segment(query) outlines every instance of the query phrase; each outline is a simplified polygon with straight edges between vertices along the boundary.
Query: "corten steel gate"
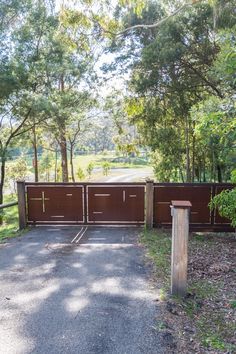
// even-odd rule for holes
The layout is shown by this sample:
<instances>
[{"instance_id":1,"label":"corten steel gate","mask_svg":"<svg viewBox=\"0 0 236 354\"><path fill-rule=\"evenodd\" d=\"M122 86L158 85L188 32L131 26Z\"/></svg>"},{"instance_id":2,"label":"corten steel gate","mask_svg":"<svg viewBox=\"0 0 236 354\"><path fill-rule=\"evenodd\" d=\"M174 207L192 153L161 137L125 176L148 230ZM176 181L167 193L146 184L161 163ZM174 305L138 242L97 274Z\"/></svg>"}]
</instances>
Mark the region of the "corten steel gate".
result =
<instances>
[{"instance_id":1,"label":"corten steel gate","mask_svg":"<svg viewBox=\"0 0 236 354\"><path fill-rule=\"evenodd\" d=\"M144 209L145 185L143 184L100 184L76 184L34 183L26 183L27 200L28 220L28 224L35 223L86 224L144 224Z\"/></svg>"},{"instance_id":2,"label":"corten steel gate","mask_svg":"<svg viewBox=\"0 0 236 354\"><path fill-rule=\"evenodd\" d=\"M73 186L67 185L40 185L26 185L27 197L28 223L34 223L38 222L41 223L84 223L85 221L84 186L80 185Z\"/></svg>"},{"instance_id":3,"label":"corten steel gate","mask_svg":"<svg viewBox=\"0 0 236 354\"><path fill-rule=\"evenodd\" d=\"M109 224L114 225L131 224L133 225L144 224L145 220L145 183L139 183L29 183L25 183L27 200L27 220L28 224L42 223L53 224ZM230 189L234 187L232 184L221 184L207 183L203 184L179 183L153 183L154 194L153 203L153 226L170 227L172 222L170 211L170 205L172 200L189 200L192 204L190 219L190 225L191 229L206 230L232 231L229 220L223 218L216 212L211 212L208 205L212 197L220 192L224 189Z\"/></svg>"},{"instance_id":4,"label":"corten steel gate","mask_svg":"<svg viewBox=\"0 0 236 354\"><path fill-rule=\"evenodd\" d=\"M223 218L215 211L210 211L209 203L214 196L225 189L233 189L233 184L217 184L207 183L201 184L193 183L195 184L187 183L154 183L154 225L166 227L171 226L172 222L172 218L170 214L170 206L172 200L186 200L190 201L192 205L190 213L190 229L217 230L231 231L230 220Z\"/></svg>"},{"instance_id":5,"label":"corten steel gate","mask_svg":"<svg viewBox=\"0 0 236 354\"><path fill-rule=\"evenodd\" d=\"M114 224L121 224L125 223L138 224L144 224L144 211L145 207L144 205L145 185L129 185L125 184L119 185L95 185L86 185L87 207L87 223Z\"/></svg>"}]
</instances>

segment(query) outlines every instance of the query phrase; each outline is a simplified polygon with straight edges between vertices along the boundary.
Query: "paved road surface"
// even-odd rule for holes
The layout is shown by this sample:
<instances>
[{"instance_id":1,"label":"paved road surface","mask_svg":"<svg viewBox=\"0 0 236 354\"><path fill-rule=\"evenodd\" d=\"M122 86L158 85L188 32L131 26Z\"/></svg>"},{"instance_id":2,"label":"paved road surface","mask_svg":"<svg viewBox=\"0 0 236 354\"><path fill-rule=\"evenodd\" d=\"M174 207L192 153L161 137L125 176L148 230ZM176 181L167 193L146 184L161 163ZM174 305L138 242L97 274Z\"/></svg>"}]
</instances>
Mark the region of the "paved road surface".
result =
<instances>
[{"instance_id":1,"label":"paved road surface","mask_svg":"<svg viewBox=\"0 0 236 354\"><path fill-rule=\"evenodd\" d=\"M138 168L120 169L116 169L112 170L118 175L113 176L109 176L106 178L106 182L141 182L145 181L146 178L152 178L153 176L153 172L152 168L149 168L146 167L142 168Z\"/></svg>"},{"instance_id":2,"label":"paved road surface","mask_svg":"<svg viewBox=\"0 0 236 354\"><path fill-rule=\"evenodd\" d=\"M160 346L160 335L155 328L157 321L158 313L157 302L154 301L156 294L151 288L143 262L143 249L137 245L138 229L130 228L96 228L82 229L78 227L37 227L21 238L13 239L7 243L0 246L0 354L24 354L28 353L43 354L75 353L82 354L146 354L171 353Z\"/></svg>"}]
</instances>

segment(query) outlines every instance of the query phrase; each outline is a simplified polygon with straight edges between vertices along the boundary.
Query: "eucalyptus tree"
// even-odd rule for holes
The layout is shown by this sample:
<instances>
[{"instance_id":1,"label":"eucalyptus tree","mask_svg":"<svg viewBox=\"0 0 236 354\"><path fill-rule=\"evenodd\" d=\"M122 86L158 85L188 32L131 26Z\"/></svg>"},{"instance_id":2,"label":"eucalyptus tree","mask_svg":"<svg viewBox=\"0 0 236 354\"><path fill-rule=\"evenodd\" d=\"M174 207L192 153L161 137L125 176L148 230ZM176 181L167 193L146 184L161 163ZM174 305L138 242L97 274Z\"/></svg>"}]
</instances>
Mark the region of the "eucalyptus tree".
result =
<instances>
[{"instance_id":1,"label":"eucalyptus tree","mask_svg":"<svg viewBox=\"0 0 236 354\"><path fill-rule=\"evenodd\" d=\"M76 32L74 26L71 16L71 12L63 7L59 10L56 26L48 37L47 49L45 57L46 61L45 66L46 82L47 80L46 93L51 106L49 114L50 119L46 122L46 126L52 131L60 147L62 176L63 182L68 182L69 178L67 153L68 149L68 132L74 118L75 125L79 126L79 121L81 117L89 108L91 104L92 95L88 93L91 89L90 84L94 78L93 71L93 55L91 48L93 41L90 31L92 30L90 25L86 20L86 16L81 13L79 17L80 21ZM72 140L75 138L70 138L72 145L70 143L70 149L72 156L74 147ZM78 131L75 135L77 139Z\"/></svg>"},{"instance_id":2,"label":"eucalyptus tree","mask_svg":"<svg viewBox=\"0 0 236 354\"><path fill-rule=\"evenodd\" d=\"M39 21L37 30L34 26L31 30L29 19L34 22L40 18L44 19L46 11L40 2L27 0L25 1L2 1L0 15L0 28L1 44L0 59L1 63L0 70L0 144L1 171L0 192L0 205L3 200L3 190L5 178L5 172L6 162L9 156L8 150L20 136L31 129L33 125L42 120L42 115L38 116L32 123L32 117L35 111L39 109L43 111L47 105L47 101L44 99L42 91L43 84L40 73L41 65L39 62L40 50L42 43L42 31L45 21Z\"/></svg>"},{"instance_id":3,"label":"eucalyptus tree","mask_svg":"<svg viewBox=\"0 0 236 354\"><path fill-rule=\"evenodd\" d=\"M76 146L82 138L82 136L86 135L89 130L94 128L90 121L90 110L96 105L96 101L89 96L91 95L86 92L80 93L77 92L76 95L77 99L75 103L70 110L64 111L64 115L66 122L64 134L66 138L66 142L67 152L69 153L69 157L70 173L72 181L75 182L74 161L73 163L74 158L74 154ZM60 135L57 139L57 135L54 131L54 135L60 147ZM53 125L49 126L53 132Z\"/></svg>"},{"instance_id":4,"label":"eucalyptus tree","mask_svg":"<svg viewBox=\"0 0 236 354\"><path fill-rule=\"evenodd\" d=\"M61 15L51 11L50 2L29 0L20 1L14 0L2 0L0 6L0 36L1 40L0 61L0 161L1 168L0 189L0 205L3 201L3 192L6 162L9 156L8 150L21 135L32 130L34 138L34 146L36 146L36 126L41 122L49 118L51 113L55 112L55 102L50 101L58 87L58 91L64 91L64 97L72 86L72 80L74 80L74 85L78 85L78 79L82 77L88 55L85 54L86 41L81 32L77 48L83 49L83 53L73 52L73 66L71 62L74 42L69 40L72 38L61 29ZM76 101L67 99L66 104L76 105ZM67 71L70 71L70 79L67 80ZM62 57L67 59L62 66ZM63 146L63 139L61 145Z\"/></svg>"},{"instance_id":5,"label":"eucalyptus tree","mask_svg":"<svg viewBox=\"0 0 236 354\"><path fill-rule=\"evenodd\" d=\"M8 50L8 55L2 53L1 60L4 64L1 68L1 83L4 87L1 93L2 97L2 109L6 124L17 127L17 135L27 130L31 131L33 144L35 152L35 177L38 181L37 173L37 126L39 122L48 121L48 126L52 126L60 147L63 181L68 181L67 144L66 127L68 119L76 112L81 111L81 101L88 98L84 87L80 87L82 81L91 66L92 58L88 45L90 38L85 34L88 27L86 22L80 23L80 32L74 34L69 22L62 19L65 14L62 7L58 13L45 1L24 0L21 6L17 2L10 2L9 6L14 19L14 25L9 34L3 24L2 26L5 34L5 46ZM9 144L7 139L7 145L0 148L4 159L1 169L5 169L5 151ZM10 15L2 18L2 23L6 23ZM13 131L10 141L17 136ZM2 187L4 182L4 172L2 175ZM28 98L19 100L22 95ZM6 135L6 128L3 133Z\"/></svg>"},{"instance_id":6,"label":"eucalyptus tree","mask_svg":"<svg viewBox=\"0 0 236 354\"><path fill-rule=\"evenodd\" d=\"M236 69L235 30L235 26L230 29L221 31L218 35L218 42L220 45L220 51L212 68L212 74L220 80L221 89L224 94L224 100L214 96L210 96L205 100L201 102L192 109L192 116L195 121L195 134L200 144L202 150L207 157L210 165L210 176L211 180L226 181L230 179L230 173L233 169L236 163L236 113L235 94L236 84L235 75Z\"/></svg>"},{"instance_id":7,"label":"eucalyptus tree","mask_svg":"<svg viewBox=\"0 0 236 354\"><path fill-rule=\"evenodd\" d=\"M212 74L211 70L221 47L217 40L214 17L214 9L205 2L201 2L193 7L188 7L174 17L170 18L158 27L153 27L152 23L160 21L165 15L166 10L162 3L150 2L149 6L143 11L142 18L132 15L124 17L124 21L129 22L134 31L126 35L134 46L141 48L137 56L133 56L132 71L132 76L130 84L131 96L129 100L128 111L131 122L137 124L139 130L145 141L159 156L156 160L159 164L157 170L166 169L170 176L179 165L179 174L183 175L185 181L193 181L195 176L197 147L196 137L194 133L195 122L192 118L191 108L211 95L223 100L225 93L218 77ZM217 26L232 26L234 22L232 13L233 9L233 4L227 0L221 13L218 14ZM145 32L143 28L142 23L147 24ZM119 59L122 60L125 56L123 52Z\"/></svg>"}]
</instances>

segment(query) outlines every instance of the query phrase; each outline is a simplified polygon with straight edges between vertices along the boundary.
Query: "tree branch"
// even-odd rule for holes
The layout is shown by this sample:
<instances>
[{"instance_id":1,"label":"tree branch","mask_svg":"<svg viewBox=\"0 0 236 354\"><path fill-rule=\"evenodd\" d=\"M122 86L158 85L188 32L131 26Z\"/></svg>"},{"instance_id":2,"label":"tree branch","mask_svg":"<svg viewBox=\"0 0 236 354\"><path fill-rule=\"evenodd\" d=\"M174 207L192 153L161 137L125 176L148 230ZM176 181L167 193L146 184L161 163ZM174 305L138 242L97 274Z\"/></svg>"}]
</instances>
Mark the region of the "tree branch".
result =
<instances>
[{"instance_id":1,"label":"tree branch","mask_svg":"<svg viewBox=\"0 0 236 354\"><path fill-rule=\"evenodd\" d=\"M104 32L111 34L115 36L119 36L124 34L129 31L139 29L151 29L159 27L161 25L169 19L175 16L186 8L190 6L192 6L201 2L203 1L201 0L193 0L190 2L188 2L184 4L174 11L169 15L156 22L152 24L140 24L132 26L129 27L121 31L116 33L111 31L107 30L99 23L98 24Z\"/></svg>"},{"instance_id":2,"label":"tree branch","mask_svg":"<svg viewBox=\"0 0 236 354\"><path fill-rule=\"evenodd\" d=\"M184 65L185 65L189 68L198 76L199 76L202 81L210 87L216 93L218 97L223 98L224 98L224 96L220 90L208 79L198 70L191 64L188 62L183 60Z\"/></svg>"}]
</instances>

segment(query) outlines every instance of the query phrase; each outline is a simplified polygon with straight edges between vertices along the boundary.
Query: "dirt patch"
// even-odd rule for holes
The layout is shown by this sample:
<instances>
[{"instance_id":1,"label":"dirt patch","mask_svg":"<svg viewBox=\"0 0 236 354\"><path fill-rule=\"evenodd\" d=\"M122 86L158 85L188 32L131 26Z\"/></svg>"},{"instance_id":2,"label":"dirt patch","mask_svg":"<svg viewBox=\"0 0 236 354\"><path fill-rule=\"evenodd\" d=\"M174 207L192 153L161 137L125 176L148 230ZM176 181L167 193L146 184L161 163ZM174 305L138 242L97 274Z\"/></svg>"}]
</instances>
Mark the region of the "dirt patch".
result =
<instances>
[{"instance_id":1,"label":"dirt patch","mask_svg":"<svg viewBox=\"0 0 236 354\"><path fill-rule=\"evenodd\" d=\"M143 242L147 247L148 253L154 263L154 270L155 282L161 283L163 287L160 296L157 300L161 313L161 319L158 314L157 325L157 330L163 332L163 338L171 338L171 343L169 353L215 353L236 353L236 296L235 292L236 286L236 240L234 234L204 234L191 234L189 242L188 289L188 293L185 299L171 298L168 293L169 289L170 261L170 234L158 231L153 231L151 238L159 238L152 247L149 239L144 235ZM158 267L153 256L156 248L158 253L162 249L161 257L163 262L158 261ZM163 244L169 245L163 249ZM156 269L161 265L163 269Z\"/></svg>"}]
</instances>

